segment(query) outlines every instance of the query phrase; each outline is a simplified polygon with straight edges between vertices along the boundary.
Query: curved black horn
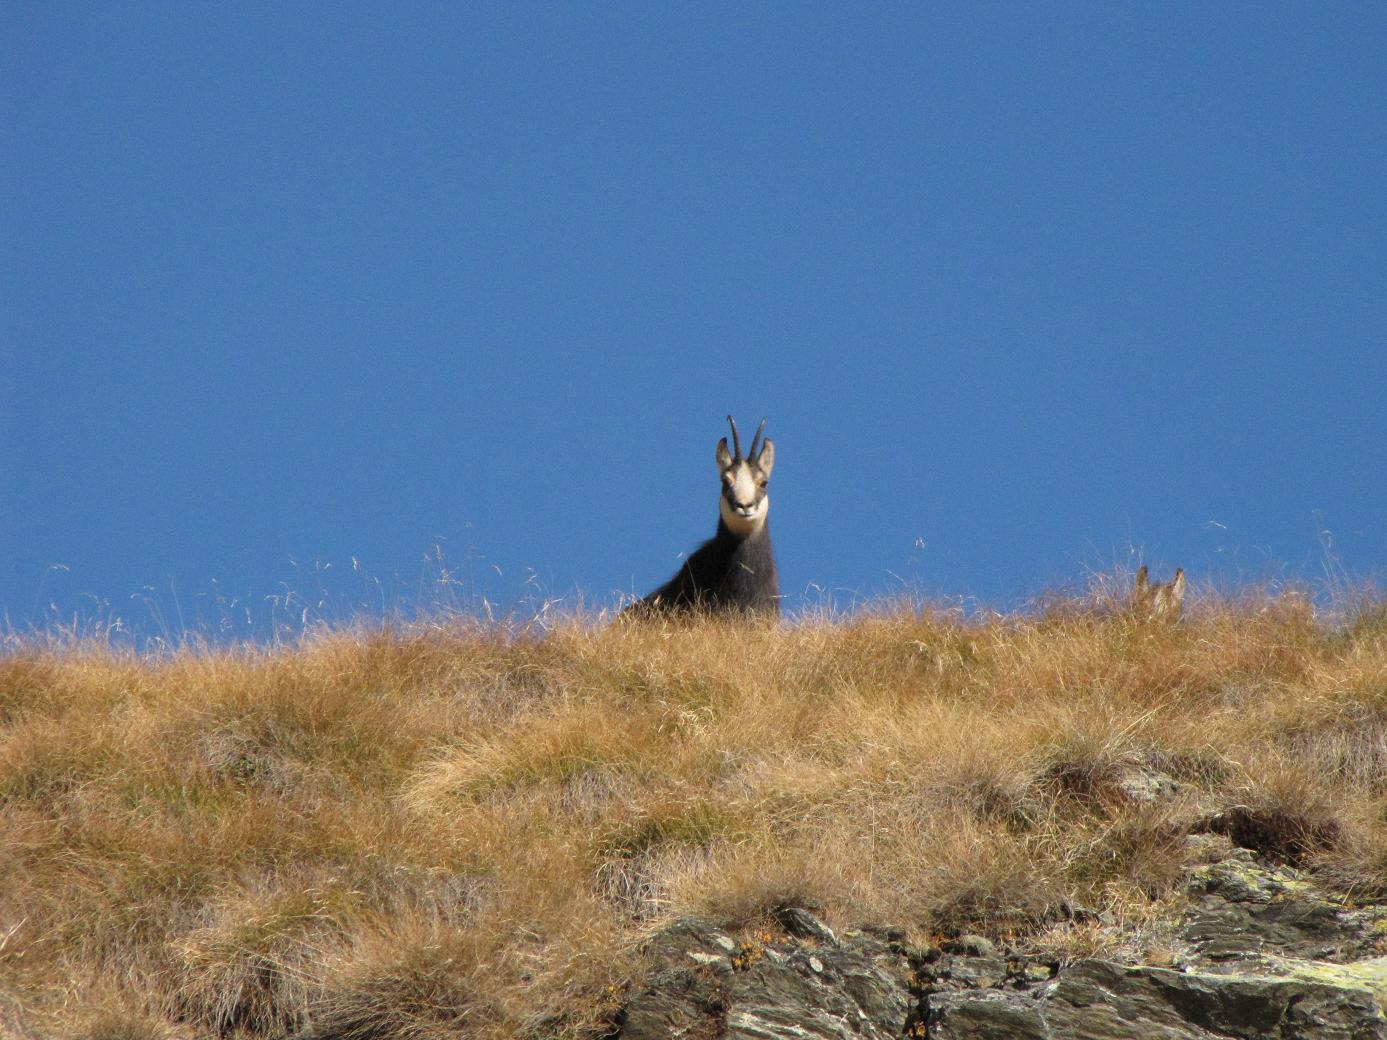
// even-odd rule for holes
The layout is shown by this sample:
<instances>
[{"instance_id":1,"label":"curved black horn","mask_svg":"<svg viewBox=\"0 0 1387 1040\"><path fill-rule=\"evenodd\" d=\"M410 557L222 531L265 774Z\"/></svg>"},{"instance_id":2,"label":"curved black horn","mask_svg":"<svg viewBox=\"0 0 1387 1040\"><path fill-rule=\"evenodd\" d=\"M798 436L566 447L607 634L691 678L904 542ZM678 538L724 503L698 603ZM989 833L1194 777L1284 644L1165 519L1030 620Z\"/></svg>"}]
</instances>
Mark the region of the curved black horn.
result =
<instances>
[{"instance_id":1,"label":"curved black horn","mask_svg":"<svg viewBox=\"0 0 1387 1040\"><path fill-rule=\"evenodd\" d=\"M729 414L727 418L730 425L733 439L734 449L734 459L738 460L742 459L739 437L737 428L732 416Z\"/></svg>"},{"instance_id":2,"label":"curved black horn","mask_svg":"<svg viewBox=\"0 0 1387 1040\"><path fill-rule=\"evenodd\" d=\"M757 458L759 454L757 445L762 435L767 418L763 417L751 444L748 458L753 460Z\"/></svg>"}]
</instances>

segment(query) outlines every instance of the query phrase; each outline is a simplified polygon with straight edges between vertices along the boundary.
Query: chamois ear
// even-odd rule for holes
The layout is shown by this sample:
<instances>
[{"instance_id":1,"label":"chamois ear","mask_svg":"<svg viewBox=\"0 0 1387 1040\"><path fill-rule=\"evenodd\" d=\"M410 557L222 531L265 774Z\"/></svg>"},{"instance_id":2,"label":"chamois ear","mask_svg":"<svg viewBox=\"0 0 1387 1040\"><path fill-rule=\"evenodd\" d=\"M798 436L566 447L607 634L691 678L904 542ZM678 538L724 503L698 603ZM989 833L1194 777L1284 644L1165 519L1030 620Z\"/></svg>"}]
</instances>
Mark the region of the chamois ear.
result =
<instances>
[{"instance_id":1,"label":"chamois ear","mask_svg":"<svg viewBox=\"0 0 1387 1040\"><path fill-rule=\"evenodd\" d=\"M774 464L775 452L773 441L768 438L763 440L760 451L756 458L756 462L764 477L769 478Z\"/></svg>"},{"instance_id":2,"label":"chamois ear","mask_svg":"<svg viewBox=\"0 0 1387 1040\"><path fill-rule=\"evenodd\" d=\"M1183 601L1186 589L1186 580L1185 573L1182 568L1177 568L1172 585L1172 591L1177 604L1182 603Z\"/></svg>"},{"instance_id":3,"label":"chamois ear","mask_svg":"<svg viewBox=\"0 0 1387 1040\"><path fill-rule=\"evenodd\" d=\"M1134 588L1137 592L1148 588L1148 566L1143 563L1138 570L1135 579Z\"/></svg>"},{"instance_id":4,"label":"chamois ear","mask_svg":"<svg viewBox=\"0 0 1387 1040\"><path fill-rule=\"evenodd\" d=\"M732 465L733 459L728 447L726 437L719 440L716 451L716 460L720 471L725 471Z\"/></svg>"}]
</instances>

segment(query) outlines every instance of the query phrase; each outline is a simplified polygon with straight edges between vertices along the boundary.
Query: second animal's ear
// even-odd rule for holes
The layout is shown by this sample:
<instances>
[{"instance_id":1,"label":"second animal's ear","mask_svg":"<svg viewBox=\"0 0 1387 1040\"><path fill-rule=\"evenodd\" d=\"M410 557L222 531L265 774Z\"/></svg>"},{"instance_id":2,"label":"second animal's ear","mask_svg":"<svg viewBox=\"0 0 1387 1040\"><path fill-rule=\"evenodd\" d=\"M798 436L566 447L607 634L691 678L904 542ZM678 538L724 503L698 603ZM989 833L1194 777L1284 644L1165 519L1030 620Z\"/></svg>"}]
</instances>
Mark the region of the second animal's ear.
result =
<instances>
[{"instance_id":1,"label":"second animal's ear","mask_svg":"<svg viewBox=\"0 0 1387 1040\"><path fill-rule=\"evenodd\" d=\"M768 479L774 464L775 452L773 441L767 438L763 440L761 449L756 461L763 475Z\"/></svg>"},{"instance_id":2,"label":"second animal's ear","mask_svg":"<svg viewBox=\"0 0 1387 1040\"><path fill-rule=\"evenodd\" d=\"M1182 568L1177 568L1172 585L1172 590L1175 598L1178 603L1183 601L1186 589L1186 579L1185 574Z\"/></svg>"},{"instance_id":3,"label":"second animal's ear","mask_svg":"<svg viewBox=\"0 0 1387 1040\"><path fill-rule=\"evenodd\" d=\"M1135 589L1140 590L1145 589L1148 585L1148 567L1144 564L1138 569L1135 580Z\"/></svg>"},{"instance_id":4,"label":"second animal's ear","mask_svg":"<svg viewBox=\"0 0 1387 1040\"><path fill-rule=\"evenodd\" d=\"M716 451L716 460L720 471L728 469L731 466L733 459L728 447L726 437L719 440Z\"/></svg>"}]
</instances>

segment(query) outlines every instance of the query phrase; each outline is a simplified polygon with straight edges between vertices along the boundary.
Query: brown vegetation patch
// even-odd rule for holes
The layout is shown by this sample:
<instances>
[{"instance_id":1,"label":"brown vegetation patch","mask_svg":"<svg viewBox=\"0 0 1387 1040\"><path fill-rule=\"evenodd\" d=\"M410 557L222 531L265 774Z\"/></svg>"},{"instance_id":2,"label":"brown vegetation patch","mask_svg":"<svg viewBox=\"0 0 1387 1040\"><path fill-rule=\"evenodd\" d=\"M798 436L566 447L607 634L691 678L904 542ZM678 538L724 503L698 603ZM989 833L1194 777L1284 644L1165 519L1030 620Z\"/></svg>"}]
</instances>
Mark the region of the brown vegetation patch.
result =
<instances>
[{"instance_id":1,"label":"brown vegetation patch","mask_svg":"<svg viewBox=\"0 0 1387 1040\"><path fill-rule=\"evenodd\" d=\"M1200 601L1179 625L1145 625L1121 611L1070 603L1031 617L983 617L891 606L853 620L748 628L724 621L599 627L580 619L541 635L466 625L390 633L344 631L276 652L188 652L145 660L85 647L17 647L0 667L0 1023L18 1006L29 1035L417 1038L597 1037L609 1025L639 964L640 939L680 914L714 918L751 942L793 907L809 908L836 927L877 926L924 935L1028 936L1064 958L1110 940L1106 920L1149 922L1179 899L1184 868L1202 856L1189 834L1208 828L1271 859L1319 871L1350 892L1387 892L1387 641L1370 610L1346 627L1319 622L1301 597Z\"/></svg>"}]
</instances>

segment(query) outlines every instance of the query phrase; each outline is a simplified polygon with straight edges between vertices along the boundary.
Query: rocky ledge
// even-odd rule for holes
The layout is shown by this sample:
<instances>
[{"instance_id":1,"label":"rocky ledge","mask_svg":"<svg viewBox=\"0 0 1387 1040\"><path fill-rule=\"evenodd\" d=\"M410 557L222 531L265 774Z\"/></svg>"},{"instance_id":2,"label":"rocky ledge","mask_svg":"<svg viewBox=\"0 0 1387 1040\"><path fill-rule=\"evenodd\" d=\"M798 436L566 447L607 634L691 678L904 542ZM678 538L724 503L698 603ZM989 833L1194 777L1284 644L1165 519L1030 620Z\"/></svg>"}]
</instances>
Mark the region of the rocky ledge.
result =
<instances>
[{"instance_id":1,"label":"rocky ledge","mask_svg":"<svg viewBox=\"0 0 1387 1040\"><path fill-rule=\"evenodd\" d=\"M750 1040L929 1037L938 1040L1052 1040L1088 1038L1363 1040L1387 1035L1387 907L1355 907L1329 897L1297 870L1257 862L1243 853L1191 871L1186 910L1162 943L1162 964L1090 958L1061 966L1016 947L999 948L981 936L964 936L938 946L911 946L902 935L834 932L805 909L782 908L768 926L733 933L701 921L683 921L653 937L647 951L652 970L628 1002L617 1034L626 1040L742 1038Z\"/></svg>"}]
</instances>

